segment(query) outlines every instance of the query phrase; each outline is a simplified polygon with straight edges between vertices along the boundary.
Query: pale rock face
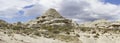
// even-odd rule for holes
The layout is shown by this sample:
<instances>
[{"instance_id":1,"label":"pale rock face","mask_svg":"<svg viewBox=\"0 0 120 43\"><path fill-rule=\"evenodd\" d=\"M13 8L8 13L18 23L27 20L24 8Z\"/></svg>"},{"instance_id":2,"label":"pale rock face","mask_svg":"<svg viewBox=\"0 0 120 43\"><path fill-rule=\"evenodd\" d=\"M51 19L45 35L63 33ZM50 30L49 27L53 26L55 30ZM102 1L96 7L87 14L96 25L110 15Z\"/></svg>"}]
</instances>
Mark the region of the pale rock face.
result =
<instances>
[{"instance_id":1,"label":"pale rock face","mask_svg":"<svg viewBox=\"0 0 120 43\"><path fill-rule=\"evenodd\" d=\"M103 28L112 29L116 28L120 29L120 22L116 21L111 22L107 20L103 19L102 20L98 20L91 22L84 23L79 25L83 27L88 27L99 28Z\"/></svg>"},{"instance_id":2,"label":"pale rock face","mask_svg":"<svg viewBox=\"0 0 120 43\"><path fill-rule=\"evenodd\" d=\"M104 25L105 25L109 23L110 22L104 19L100 20L98 20L91 22L89 22L82 24L86 27L96 27L96 25L101 25L99 26Z\"/></svg>"},{"instance_id":3,"label":"pale rock face","mask_svg":"<svg viewBox=\"0 0 120 43\"><path fill-rule=\"evenodd\" d=\"M51 8L43 14L43 16L56 18L64 18L54 9Z\"/></svg>"},{"instance_id":4,"label":"pale rock face","mask_svg":"<svg viewBox=\"0 0 120 43\"><path fill-rule=\"evenodd\" d=\"M51 8L52 9L50 9L43 14L42 16L38 17L34 20L29 21L29 22L24 25L20 23L16 24L8 25L8 23L2 20L0 20L0 43L120 43L120 21L116 21L112 22L109 21L104 19L91 22L89 22L81 24L80 25L73 21L65 18L60 15L56 10ZM40 27L40 26L42 27L41 25L46 26L46 25L51 26L55 26L56 28L52 29L50 28L52 31L47 30L47 28L37 28L39 29L33 28L28 28L31 27ZM64 31L60 30L65 28L68 27L70 28L67 28L67 30ZM22 27L26 27L26 24L28 24L28 27L26 28L20 28ZM76 28L75 29L71 27L73 26L74 27L78 27ZM59 26L62 27L64 27L59 29L60 28L58 28ZM10 27L15 27L14 29ZM72 31L68 29L70 29L71 29L72 28ZM60 32L61 33L56 33L56 32ZM10 29L5 29L8 28ZM90 28L91 27L93 28ZM21 29L18 29L19 28Z\"/></svg>"},{"instance_id":5,"label":"pale rock face","mask_svg":"<svg viewBox=\"0 0 120 43\"><path fill-rule=\"evenodd\" d=\"M29 22L27 23L31 25L28 26L30 27L34 25L37 25L39 28L39 26L44 24L51 25L62 25L62 26L67 24L68 26L68 24L72 25L76 25L78 23L76 23L71 20L67 19L63 17L54 9L51 8L45 12L42 16L35 18L37 19Z\"/></svg>"}]
</instances>

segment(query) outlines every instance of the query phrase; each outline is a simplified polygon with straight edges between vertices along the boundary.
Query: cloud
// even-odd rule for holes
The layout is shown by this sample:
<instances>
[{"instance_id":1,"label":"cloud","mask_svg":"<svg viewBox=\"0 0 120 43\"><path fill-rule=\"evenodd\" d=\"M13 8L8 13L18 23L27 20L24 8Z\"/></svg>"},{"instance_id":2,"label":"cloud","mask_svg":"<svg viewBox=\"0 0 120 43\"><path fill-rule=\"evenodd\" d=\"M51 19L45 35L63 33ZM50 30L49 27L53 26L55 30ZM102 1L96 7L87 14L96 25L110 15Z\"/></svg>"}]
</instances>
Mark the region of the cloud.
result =
<instances>
[{"instance_id":1,"label":"cloud","mask_svg":"<svg viewBox=\"0 0 120 43\"><path fill-rule=\"evenodd\" d=\"M69 18L73 18L74 19L72 20L77 19L77 21L81 22L86 21L91 21L99 19L105 19L112 20L116 20L120 17L117 16L120 14L120 6L118 5L111 4L109 3L105 3L100 0L90 0L92 1L86 0L81 0L77 1L71 0L67 0L63 1L64 2L60 5L62 6L60 10L60 11L64 16Z\"/></svg>"},{"instance_id":2,"label":"cloud","mask_svg":"<svg viewBox=\"0 0 120 43\"><path fill-rule=\"evenodd\" d=\"M30 1L35 1L33 0L29 1L19 0L0 0L0 17L5 18L13 18L19 15L20 14L17 14L20 9L21 11L22 7L23 7L27 5L29 5L35 3Z\"/></svg>"},{"instance_id":3,"label":"cloud","mask_svg":"<svg viewBox=\"0 0 120 43\"><path fill-rule=\"evenodd\" d=\"M0 0L0 8L1 6L0 10L3 10L14 7L15 8L20 8L27 5L33 3L31 2L27 2L23 0ZM33 0L31 0L31 1L32 1Z\"/></svg>"},{"instance_id":4,"label":"cloud","mask_svg":"<svg viewBox=\"0 0 120 43\"><path fill-rule=\"evenodd\" d=\"M35 5L31 5L33 6L29 8L30 7L23 9L24 13L24 16L30 16L37 15L35 16L40 15L43 13L43 12L45 8L41 5L39 4L33 4Z\"/></svg>"},{"instance_id":5,"label":"cloud","mask_svg":"<svg viewBox=\"0 0 120 43\"><path fill-rule=\"evenodd\" d=\"M45 0L37 0L37 2L31 5L30 5L23 7L22 11L24 11L24 16L36 16L41 15L47 10L50 8L54 8L58 10L59 10L60 6L62 0L49 0L51 1ZM48 5L48 3L49 3L49 4Z\"/></svg>"},{"instance_id":6,"label":"cloud","mask_svg":"<svg viewBox=\"0 0 120 43\"><path fill-rule=\"evenodd\" d=\"M3 18L10 18L18 16L16 15L18 10L14 8L9 8L11 9L5 9L7 10L0 11L0 17Z\"/></svg>"},{"instance_id":7,"label":"cloud","mask_svg":"<svg viewBox=\"0 0 120 43\"><path fill-rule=\"evenodd\" d=\"M1 2L0 7L1 7L0 10L0 16L1 14L0 19L1 17L4 18L10 18L23 17L23 18L27 17L28 19L30 18L31 20L31 16L33 19L32 15L33 16L35 17L44 13L44 11L50 8L54 8L58 10L62 16L72 19L79 22L92 21L99 19L105 19L112 20L116 20L120 19L120 14L119 16L120 12L120 5L110 4L112 3L106 3L102 0L9 0L11 1L7 0L0 0L0 4Z\"/></svg>"},{"instance_id":8,"label":"cloud","mask_svg":"<svg viewBox=\"0 0 120 43\"><path fill-rule=\"evenodd\" d=\"M89 6L89 4L83 1L77 2L78 1L73 1L65 0L67 1L62 1L64 2L60 5L62 6L60 9L61 14L65 16L65 17L72 18L78 18L80 16L86 16L83 14L87 14L88 13L83 10L88 6Z\"/></svg>"},{"instance_id":9,"label":"cloud","mask_svg":"<svg viewBox=\"0 0 120 43\"><path fill-rule=\"evenodd\" d=\"M86 7L87 10L85 11L93 13L95 15L97 15L98 19L104 19L113 20L118 18L115 16L118 16L120 12L120 6L118 5L107 3L105 3L100 0L93 1L89 2L88 0L85 2L87 2L91 5L87 8ZM92 15L91 15L91 16L95 17Z\"/></svg>"},{"instance_id":10,"label":"cloud","mask_svg":"<svg viewBox=\"0 0 120 43\"><path fill-rule=\"evenodd\" d=\"M63 3L61 2L65 0L40 0L39 3L40 4L46 8L46 9L51 8L60 8L61 7L60 4Z\"/></svg>"}]
</instances>

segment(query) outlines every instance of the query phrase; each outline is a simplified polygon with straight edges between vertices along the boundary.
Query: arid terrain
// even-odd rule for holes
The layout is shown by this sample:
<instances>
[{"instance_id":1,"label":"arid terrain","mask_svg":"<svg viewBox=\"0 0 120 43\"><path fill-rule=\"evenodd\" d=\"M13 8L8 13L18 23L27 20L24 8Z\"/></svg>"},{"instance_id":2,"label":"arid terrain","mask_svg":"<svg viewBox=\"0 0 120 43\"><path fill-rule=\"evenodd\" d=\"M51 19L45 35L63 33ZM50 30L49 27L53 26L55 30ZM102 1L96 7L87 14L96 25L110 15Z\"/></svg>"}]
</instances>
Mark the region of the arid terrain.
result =
<instances>
[{"instance_id":1,"label":"arid terrain","mask_svg":"<svg viewBox=\"0 0 120 43\"><path fill-rule=\"evenodd\" d=\"M49 9L41 16L36 17L36 19L29 21L25 23L18 22L16 23L7 23L6 21L2 20L0 20L0 43L120 43L120 21L108 21L104 19L100 20L95 20L97 21L83 23L79 24L76 22L70 19L67 19L59 14L55 9L49 8L51 9Z\"/></svg>"}]
</instances>

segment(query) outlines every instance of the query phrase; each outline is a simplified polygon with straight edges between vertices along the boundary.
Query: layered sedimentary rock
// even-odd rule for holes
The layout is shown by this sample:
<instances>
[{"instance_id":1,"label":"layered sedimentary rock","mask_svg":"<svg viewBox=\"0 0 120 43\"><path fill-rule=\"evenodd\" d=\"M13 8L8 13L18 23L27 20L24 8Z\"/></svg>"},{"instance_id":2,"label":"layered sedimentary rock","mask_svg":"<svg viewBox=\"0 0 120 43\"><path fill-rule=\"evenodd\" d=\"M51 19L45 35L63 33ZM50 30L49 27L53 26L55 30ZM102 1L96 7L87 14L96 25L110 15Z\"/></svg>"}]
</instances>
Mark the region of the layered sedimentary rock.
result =
<instances>
[{"instance_id":1,"label":"layered sedimentary rock","mask_svg":"<svg viewBox=\"0 0 120 43\"><path fill-rule=\"evenodd\" d=\"M120 22L118 21L110 21L103 19L99 20L96 20L92 22L88 22L81 24L80 25L80 26L85 27L100 28L111 29L120 29Z\"/></svg>"},{"instance_id":2,"label":"layered sedimentary rock","mask_svg":"<svg viewBox=\"0 0 120 43\"><path fill-rule=\"evenodd\" d=\"M52 9L50 9L43 14L43 15L38 17L34 20L29 21L27 24L26 24L19 22L12 24L10 24L3 20L0 20L0 43L120 43L120 21L109 21L104 19L100 20L98 20L91 22L84 23L79 25L71 20L67 19L59 14L56 10L51 8Z\"/></svg>"},{"instance_id":3,"label":"layered sedimentary rock","mask_svg":"<svg viewBox=\"0 0 120 43\"><path fill-rule=\"evenodd\" d=\"M52 9L47 10L42 16L38 17L34 20L30 20L32 21L28 22L30 28L32 26L35 27L40 27L42 25L57 25L61 26L68 25L74 26L78 24L76 23L71 20L65 18L59 14L56 10L51 8Z\"/></svg>"}]
</instances>

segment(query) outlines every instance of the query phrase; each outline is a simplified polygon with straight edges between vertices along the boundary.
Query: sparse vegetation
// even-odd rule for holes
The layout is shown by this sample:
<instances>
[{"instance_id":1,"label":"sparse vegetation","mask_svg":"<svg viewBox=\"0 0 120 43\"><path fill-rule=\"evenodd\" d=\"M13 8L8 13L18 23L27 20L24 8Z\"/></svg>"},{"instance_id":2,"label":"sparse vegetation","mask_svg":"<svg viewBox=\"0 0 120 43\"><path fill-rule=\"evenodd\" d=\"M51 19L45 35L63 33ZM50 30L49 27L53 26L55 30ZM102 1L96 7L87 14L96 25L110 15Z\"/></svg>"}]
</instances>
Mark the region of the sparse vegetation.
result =
<instances>
[{"instance_id":1,"label":"sparse vegetation","mask_svg":"<svg viewBox=\"0 0 120 43\"><path fill-rule=\"evenodd\" d=\"M92 34L96 34L96 31L92 31Z\"/></svg>"},{"instance_id":2,"label":"sparse vegetation","mask_svg":"<svg viewBox=\"0 0 120 43\"><path fill-rule=\"evenodd\" d=\"M89 31L90 31L94 28L86 27L79 27L80 30L84 32Z\"/></svg>"},{"instance_id":3,"label":"sparse vegetation","mask_svg":"<svg viewBox=\"0 0 120 43\"><path fill-rule=\"evenodd\" d=\"M99 38L100 35L97 33L98 34L94 35L94 38Z\"/></svg>"},{"instance_id":4,"label":"sparse vegetation","mask_svg":"<svg viewBox=\"0 0 120 43\"><path fill-rule=\"evenodd\" d=\"M47 25L48 26L44 25L40 27L42 28L40 29L45 29L52 32L55 31L57 31L62 32L60 31L65 32L70 31L75 27L71 26L66 26L68 25L64 26L60 26L56 25L53 26Z\"/></svg>"},{"instance_id":5,"label":"sparse vegetation","mask_svg":"<svg viewBox=\"0 0 120 43\"><path fill-rule=\"evenodd\" d=\"M77 37L73 36L69 36L61 35L57 35L56 38L62 41L70 42L73 41L79 41L79 39Z\"/></svg>"},{"instance_id":6,"label":"sparse vegetation","mask_svg":"<svg viewBox=\"0 0 120 43\"><path fill-rule=\"evenodd\" d=\"M93 27L86 27L82 26L84 27L79 26L79 27L74 26L73 27L74 23L72 23L72 21L68 19L63 18L63 17L58 14L57 13L58 12L53 12L49 11L50 12L46 13L46 15L39 17L37 17L35 21L30 21L33 23L24 24L20 22L14 24L10 24L4 21L1 21L0 19L0 32L1 30L4 34L8 34L8 36L11 36L12 33L16 34L20 34L24 35L23 34L27 36L32 36L30 37L35 36L49 38L57 39L63 41L67 42L76 41L74 42L79 41L79 37L80 37L86 36L84 37L91 38L90 34L91 35L95 38L96 38L96 39L100 37L101 33L103 34L107 33L111 33L120 34L120 29L114 29L104 28L100 28L98 24L95 24L96 27L91 28ZM83 33L82 35L84 35L82 36L81 35L80 33L79 35L80 32ZM54 14L56 13L56 15L51 15L49 14ZM78 29L78 31L76 30L74 29ZM89 34L86 35L86 33L87 33ZM117 25L113 26L116 27L116 26ZM104 26L103 26L101 27L106 27ZM119 27L118 25L117 28ZM21 41L23 41L22 39ZM84 34L85 33L85 36Z\"/></svg>"},{"instance_id":7,"label":"sparse vegetation","mask_svg":"<svg viewBox=\"0 0 120 43\"><path fill-rule=\"evenodd\" d=\"M80 37L80 35L78 34L76 34L76 37Z\"/></svg>"}]
</instances>

